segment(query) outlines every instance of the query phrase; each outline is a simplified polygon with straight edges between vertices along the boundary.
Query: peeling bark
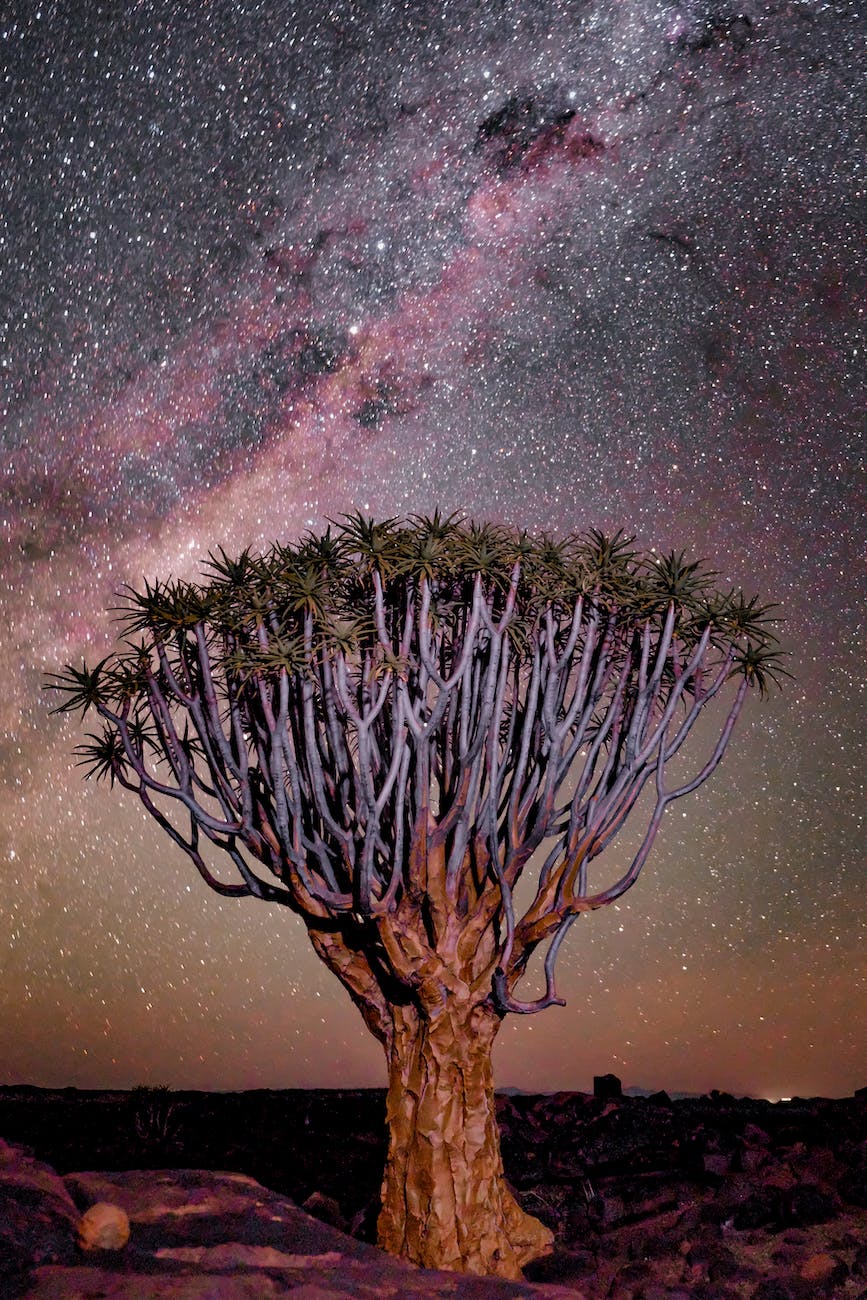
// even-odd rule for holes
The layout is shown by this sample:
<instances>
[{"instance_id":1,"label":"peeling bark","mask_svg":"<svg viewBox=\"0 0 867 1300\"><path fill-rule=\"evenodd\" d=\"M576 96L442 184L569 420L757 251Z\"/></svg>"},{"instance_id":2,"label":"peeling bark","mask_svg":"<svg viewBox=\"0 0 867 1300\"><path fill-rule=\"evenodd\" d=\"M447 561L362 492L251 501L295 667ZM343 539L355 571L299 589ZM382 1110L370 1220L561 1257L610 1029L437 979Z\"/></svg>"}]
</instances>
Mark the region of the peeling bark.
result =
<instances>
[{"instance_id":1,"label":"peeling bark","mask_svg":"<svg viewBox=\"0 0 867 1300\"><path fill-rule=\"evenodd\" d=\"M491 1053L500 1019L489 1007L454 1005L451 999L430 1014L413 1006L393 1008L394 1026L389 1063L387 1114L390 1136L378 1230L379 1246L425 1267L521 1280L523 1264L551 1252L553 1233L521 1209L505 1182L495 1110Z\"/></svg>"},{"instance_id":2,"label":"peeling bark","mask_svg":"<svg viewBox=\"0 0 867 1300\"><path fill-rule=\"evenodd\" d=\"M369 1031L382 1043L387 1053L390 1051L392 1035L392 1016L388 1001L363 952L348 945L339 932L311 928L307 930L313 947L319 957L338 978L359 1010Z\"/></svg>"}]
</instances>

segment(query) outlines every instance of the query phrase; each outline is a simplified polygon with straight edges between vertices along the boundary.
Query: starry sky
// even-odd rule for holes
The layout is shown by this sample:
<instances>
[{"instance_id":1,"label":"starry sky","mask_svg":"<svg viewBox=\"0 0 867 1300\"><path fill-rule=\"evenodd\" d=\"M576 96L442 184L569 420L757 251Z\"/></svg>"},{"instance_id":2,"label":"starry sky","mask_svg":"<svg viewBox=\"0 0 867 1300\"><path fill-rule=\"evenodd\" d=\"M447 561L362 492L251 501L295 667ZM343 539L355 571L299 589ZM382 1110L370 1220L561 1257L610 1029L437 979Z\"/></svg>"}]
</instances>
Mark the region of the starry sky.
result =
<instances>
[{"instance_id":1,"label":"starry sky","mask_svg":"<svg viewBox=\"0 0 867 1300\"><path fill-rule=\"evenodd\" d=\"M863 741L864 492L858 461L864 420L865 22L856 3L671 0L360 0L297 4L290 0L19 0L0 12L0 627L0 1082L113 1088L145 1083L205 1089L385 1085L382 1051L287 909L215 897L131 798L83 781L72 756L81 725L49 715L43 673L107 651L117 590L146 576L195 576L208 552L291 539L355 508L382 517L442 507L531 529L628 528L642 544L707 556L725 581L782 603L791 683L765 701L750 698L724 762L708 784L670 809L649 863L631 894L573 928L559 962L566 1007L505 1021L494 1057L498 1084L535 1090L588 1089L594 1074L615 1071L627 1085L769 1096L844 1095L867 1082ZM631 828L609 852L628 862Z\"/></svg>"}]
</instances>

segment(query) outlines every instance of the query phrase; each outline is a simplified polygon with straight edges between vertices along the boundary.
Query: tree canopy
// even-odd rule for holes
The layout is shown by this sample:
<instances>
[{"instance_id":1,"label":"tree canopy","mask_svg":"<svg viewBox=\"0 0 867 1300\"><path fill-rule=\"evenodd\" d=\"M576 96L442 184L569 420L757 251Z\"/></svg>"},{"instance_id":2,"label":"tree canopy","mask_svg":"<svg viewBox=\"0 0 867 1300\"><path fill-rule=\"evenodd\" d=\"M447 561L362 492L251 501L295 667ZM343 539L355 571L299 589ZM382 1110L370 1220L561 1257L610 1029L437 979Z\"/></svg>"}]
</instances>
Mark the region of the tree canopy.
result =
<instances>
[{"instance_id":1,"label":"tree canopy","mask_svg":"<svg viewBox=\"0 0 867 1300\"><path fill-rule=\"evenodd\" d=\"M500 1011L530 1012L557 1001L553 962L573 919L620 896L638 878L668 803L700 786L719 763L747 690L765 691L783 675L771 607L717 583L713 569L680 553L641 552L628 536L591 530L559 539L437 514L377 522L359 514L261 554L211 554L203 581L162 580L124 592L119 649L91 668L68 666L51 684L66 695L58 710L98 714L100 725L78 749L87 774L128 787L217 892L287 904L315 928L334 921L348 945L364 948L374 979L419 988L442 955L441 940L459 926L463 975ZM649 785L654 799L642 841L632 863L609 883L597 882L594 865ZM688 779L668 784L669 767L707 703L726 699L718 741ZM528 1003L514 993L531 953L547 939L546 994ZM514 911L514 888L531 858L539 863L536 896L521 918ZM236 878L223 880L210 844L232 861ZM412 943L388 918L415 916ZM366 1006L367 1022L382 1036L381 1011Z\"/></svg>"}]
</instances>

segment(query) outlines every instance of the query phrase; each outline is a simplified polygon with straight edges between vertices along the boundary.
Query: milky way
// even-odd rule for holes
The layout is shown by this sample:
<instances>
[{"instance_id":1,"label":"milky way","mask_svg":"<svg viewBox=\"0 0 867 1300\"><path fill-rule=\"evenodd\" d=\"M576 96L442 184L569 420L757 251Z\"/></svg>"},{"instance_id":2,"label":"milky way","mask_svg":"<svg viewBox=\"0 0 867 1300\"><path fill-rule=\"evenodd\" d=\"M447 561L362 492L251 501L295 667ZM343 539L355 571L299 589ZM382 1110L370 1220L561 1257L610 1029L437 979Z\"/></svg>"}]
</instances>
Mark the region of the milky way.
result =
<instances>
[{"instance_id":1,"label":"milky way","mask_svg":"<svg viewBox=\"0 0 867 1300\"><path fill-rule=\"evenodd\" d=\"M567 1008L507 1022L497 1054L498 1081L535 1089L578 1088L609 1068L632 1084L764 1094L845 1093L867 1081L862 730L863 488L859 460L864 419L864 23L854 4L568 3L175 4L146 1L121 5L28 3L0 21L0 339L3 555L0 1074L5 1081L116 1087L144 1082L211 1088L384 1083L384 1062L345 995L315 958L296 918L210 896L135 806L81 780L72 752L81 728L49 716L43 672L105 651L118 589L145 576L194 575L210 549L268 545L355 509L383 516L441 508L552 531L625 526L644 546L681 547L708 557L726 580L781 603L792 682L781 695L753 700L715 779L670 816L639 886L618 906L576 928L562 960Z\"/></svg>"}]
</instances>

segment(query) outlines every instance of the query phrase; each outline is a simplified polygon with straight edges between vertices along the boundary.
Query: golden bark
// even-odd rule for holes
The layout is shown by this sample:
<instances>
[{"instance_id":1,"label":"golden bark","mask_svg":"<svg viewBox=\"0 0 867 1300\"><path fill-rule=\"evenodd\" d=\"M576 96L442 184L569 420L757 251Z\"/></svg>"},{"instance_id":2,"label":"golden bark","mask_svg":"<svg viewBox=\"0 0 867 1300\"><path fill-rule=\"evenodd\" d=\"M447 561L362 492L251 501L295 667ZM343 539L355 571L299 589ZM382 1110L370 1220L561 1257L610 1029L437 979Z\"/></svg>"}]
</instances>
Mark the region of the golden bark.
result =
<instances>
[{"instance_id":1,"label":"golden bark","mask_svg":"<svg viewBox=\"0 0 867 1300\"><path fill-rule=\"evenodd\" d=\"M521 1280L522 1266L552 1250L553 1233L521 1209L504 1180L494 1098L491 1051L500 1020L489 1008L458 1003L447 994L441 1006L421 1011L414 1005L393 1007L394 1027L390 1052L387 1115L390 1137L378 1230L380 1247L425 1267Z\"/></svg>"},{"instance_id":2,"label":"golden bark","mask_svg":"<svg viewBox=\"0 0 867 1300\"><path fill-rule=\"evenodd\" d=\"M392 1024L389 1005L372 971L369 963L362 953L348 945L338 930L315 929L311 924L307 929L312 945L317 954L342 983L359 1009L368 1029L388 1050L391 1038Z\"/></svg>"}]
</instances>

